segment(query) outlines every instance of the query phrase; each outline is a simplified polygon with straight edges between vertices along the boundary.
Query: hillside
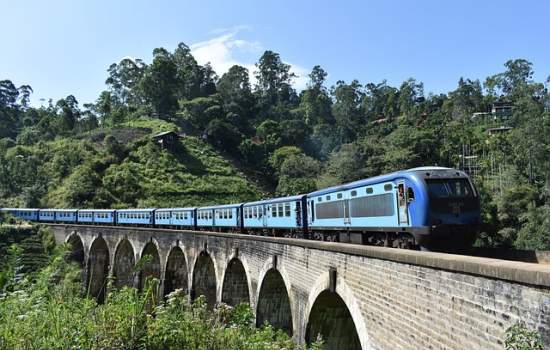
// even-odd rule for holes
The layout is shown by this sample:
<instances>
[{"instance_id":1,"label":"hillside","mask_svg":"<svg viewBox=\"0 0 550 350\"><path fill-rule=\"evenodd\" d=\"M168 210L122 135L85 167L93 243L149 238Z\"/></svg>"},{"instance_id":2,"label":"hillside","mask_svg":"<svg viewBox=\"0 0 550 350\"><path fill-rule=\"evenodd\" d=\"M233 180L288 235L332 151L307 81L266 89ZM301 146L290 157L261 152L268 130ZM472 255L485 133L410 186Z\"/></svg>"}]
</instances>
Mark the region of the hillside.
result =
<instances>
[{"instance_id":1,"label":"hillside","mask_svg":"<svg viewBox=\"0 0 550 350\"><path fill-rule=\"evenodd\" d=\"M158 132L177 129L175 125L164 121L141 118L132 122L122 124L114 128L99 129L71 137L59 137L54 141L40 142L34 145L9 147L6 152L6 163L15 169L19 176L14 178L13 191L7 196L0 198L0 206L73 207L83 208L92 207L113 208L130 207L160 207L187 206L255 200L261 197L261 191L256 185L248 181L242 173L208 144L193 136L182 137L174 153L160 148L150 137Z\"/></svg>"}]
</instances>

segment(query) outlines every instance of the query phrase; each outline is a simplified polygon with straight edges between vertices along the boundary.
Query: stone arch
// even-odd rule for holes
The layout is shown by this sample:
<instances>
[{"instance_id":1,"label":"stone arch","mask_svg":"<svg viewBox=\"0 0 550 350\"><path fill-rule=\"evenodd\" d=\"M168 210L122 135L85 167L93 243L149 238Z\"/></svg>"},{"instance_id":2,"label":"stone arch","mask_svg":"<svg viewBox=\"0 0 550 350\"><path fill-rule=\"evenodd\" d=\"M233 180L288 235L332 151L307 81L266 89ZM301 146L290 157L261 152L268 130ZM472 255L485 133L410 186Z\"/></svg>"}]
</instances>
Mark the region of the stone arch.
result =
<instances>
[{"instance_id":1,"label":"stone arch","mask_svg":"<svg viewBox=\"0 0 550 350\"><path fill-rule=\"evenodd\" d=\"M221 301L229 305L234 306L244 302L251 304L248 278L246 270L241 260L235 257L230 260L226 269L222 285L222 292Z\"/></svg>"},{"instance_id":2,"label":"stone arch","mask_svg":"<svg viewBox=\"0 0 550 350\"><path fill-rule=\"evenodd\" d=\"M277 328L281 329L291 336L294 330L290 296L287 285L280 271L273 267L267 271L263 277L258 295L256 313L256 325L259 327L267 322Z\"/></svg>"},{"instance_id":3,"label":"stone arch","mask_svg":"<svg viewBox=\"0 0 550 350\"><path fill-rule=\"evenodd\" d=\"M124 238L125 239L120 240L118 244L115 252L113 270L114 286L117 288L121 288L125 286L134 287L134 276L135 258L134 249L132 245L128 239Z\"/></svg>"},{"instance_id":4,"label":"stone arch","mask_svg":"<svg viewBox=\"0 0 550 350\"><path fill-rule=\"evenodd\" d=\"M70 252L68 256L68 260L77 263L82 269L85 264L85 250L83 241L79 234L74 232L69 236L67 237L66 242L70 248Z\"/></svg>"},{"instance_id":5,"label":"stone arch","mask_svg":"<svg viewBox=\"0 0 550 350\"><path fill-rule=\"evenodd\" d=\"M143 249L141 254L141 258L144 258L146 256L150 256L150 260L143 264L142 268L139 275L139 290L143 290L146 285L147 279L152 278L156 279L160 281L161 275L161 271L160 256L158 248L155 242L151 242L147 243Z\"/></svg>"},{"instance_id":6,"label":"stone arch","mask_svg":"<svg viewBox=\"0 0 550 350\"><path fill-rule=\"evenodd\" d=\"M106 296L107 280L109 269L110 255L108 246L105 240L99 235L93 242L90 248L87 266L87 294L96 298L99 302L103 302Z\"/></svg>"},{"instance_id":7,"label":"stone arch","mask_svg":"<svg viewBox=\"0 0 550 350\"><path fill-rule=\"evenodd\" d=\"M193 277L191 293L191 299L193 300L203 294L206 298L207 304L209 308L213 308L216 304L217 286L216 270L214 261L211 256L206 252L204 251L200 253L195 262L193 270Z\"/></svg>"},{"instance_id":8,"label":"stone arch","mask_svg":"<svg viewBox=\"0 0 550 350\"><path fill-rule=\"evenodd\" d=\"M317 298L310 313L305 336L307 345L315 341L318 335L321 335L324 341L323 350L361 350L361 345L352 316L344 301L337 293L325 289Z\"/></svg>"},{"instance_id":9,"label":"stone arch","mask_svg":"<svg viewBox=\"0 0 550 350\"><path fill-rule=\"evenodd\" d=\"M342 278L336 278L336 291L330 291L330 277L328 271L319 277L312 288L308 298L308 302L303 320L304 321L303 328L305 340L308 344L316 339L317 334L321 333L326 340L323 349L370 349L371 347L365 321L355 295L351 289ZM328 319L324 316L334 313L333 319ZM334 328L330 328L331 323ZM345 328L341 324L346 324ZM350 334L351 330L355 331Z\"/></svg>"},{"instance_id":10,"label":"stone arch","mask_svg":"<svg viewBox=\"0 0 550 350\"><path fill-rule=\"evenodd\" d=\"M166 262L165 276L164 281L164 294L166 295L172 292L177 289L182 289L187 295L188 291L188 272L187 261L184 253L180 247L177 246L172 248L168 255Z\"/></svg>"}]
</instances>

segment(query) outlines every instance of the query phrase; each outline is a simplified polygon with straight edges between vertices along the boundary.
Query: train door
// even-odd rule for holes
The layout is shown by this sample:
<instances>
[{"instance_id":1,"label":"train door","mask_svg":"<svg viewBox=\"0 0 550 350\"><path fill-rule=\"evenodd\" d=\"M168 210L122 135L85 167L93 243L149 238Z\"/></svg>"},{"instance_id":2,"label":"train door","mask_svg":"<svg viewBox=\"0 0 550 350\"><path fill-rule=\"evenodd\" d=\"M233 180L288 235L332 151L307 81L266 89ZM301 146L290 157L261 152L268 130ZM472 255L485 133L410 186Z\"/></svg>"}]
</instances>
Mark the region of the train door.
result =
<instances>
[{"instance_id":1,"label":"train door","mask_svg":"<svg viewBox=\"0 0 550 350\"><path fill-rule=\"evenodd\" d=\"M295 216L296 220L295 220L297 228L302 226L302 212L301 203L300 201L296 201L295 204Z\"/></svg>"},{"instance_id":2,"label":"train door","mask_svg":"<svg viewBox=\"0 0 550 350\"><path fill-rule=\"evenodd\" d=\"M406 194L406 190L405 183L403 182L399 182L397 188L397 195L398 217L398 222L400 226L403 225L408 225L409 220L408 217L408 208Z\"/></svg>"},{"instance_id":3,"label":"train door","mask_svg":"<svg viewBox=\"0 0 550 350\"><path fill-rule=\"evenodd\" d=\"M267 214L269 207L270 206L265 205L261 205L259 208L260 211L259 214L260 215L262 219L262 223L263 227L267 227Z\"/></svg>"},{"instance_id":4,"label":"train door","mask_svg":"<svg viewBox=\"0 0 550 350\"><path fill-rule=\"evenodd\" d=\"M311 199L308 203L308 208L309 212L308 219L308 224L311 225L315 219L315 204L314 199Z\"/></svg>"},{"instance_id":5,"label":"train door","mask_svg":"<svg viewBox=\"0 0 550 350\"><path fill-rule=\"evenodd\" d=\"M336 198L340 199L343 206L344 222L344 226L348 227L351 226L350 205L350 201L345 194L346 193L338 193ZM344 198L342 199L339 198Z\"/></svg>"}]
</instances>

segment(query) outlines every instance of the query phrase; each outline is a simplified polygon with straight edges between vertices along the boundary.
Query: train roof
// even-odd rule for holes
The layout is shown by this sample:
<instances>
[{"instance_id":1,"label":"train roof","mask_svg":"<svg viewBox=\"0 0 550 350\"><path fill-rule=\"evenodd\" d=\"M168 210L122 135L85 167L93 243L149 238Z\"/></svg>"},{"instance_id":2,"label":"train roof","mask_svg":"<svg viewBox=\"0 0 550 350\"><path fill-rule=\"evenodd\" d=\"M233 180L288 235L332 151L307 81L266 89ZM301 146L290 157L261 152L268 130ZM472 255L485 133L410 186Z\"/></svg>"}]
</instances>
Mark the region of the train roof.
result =
<instances>
[{"instance_id":1,"label":"train roof","mask_svg":"<svg viewBox=\"0 0 550 350\"><path fill-rule=\"evenodd\" d=\"M160 208L155 211L192 211L196 209L196 207L184 207L182 208Z\"/></svg>"},{"instance_id":2,"label":"train roof","mask_svg":"<svg viewBox=\"0 0 550 350\"><path fill-rule=\"evenodd\" d=\"M116 209L80 209L79 212L112 212L116 211Z\"/></svg>"},{"instance_id":3,"label":"train roof","mask_svg":"<svg viewBox=\"0 0 550 350\"><path fill-rule=\"evenodd\" d=\"M411 178L418 173L423 172L437 172L441 171L448 172L449 170L453 171L454 169L450 168L433 166L427 166L423 167L420 167L404 170L394 172L365 179L363 179L349 183L335 186L320 190L309 193L307 197L312 197L344 190L347 190L363 186L373 185L375 184L392 181L398 178Z\"/></svg>"},{"instance_id":4,"label":"train roof","mask_svg":"<svg viewBox=\"0 0 550 350\"><path fill-rule=\"evenodd\" d=\"M78 209L74 209L70 208L72 209L45 209L43 210L48 211L65 212L74 212L78 211Z\"/></svg>"},{"instance_id":5,"label":"train roof","mask_svg":"<svg viewBox=\"0 0 550 350\"><path fill-rule=\"evenodd\" d=\"M244 206L248 206L264 204L269 204L274 203L285 202L301 200L301 199L305 195L301 195L289 196L262 200L258 201L245 203Z\"/></svg>"},{"instance_id":6,"label":"train roof","mask_svg":"<svg viewBox=\"0 0 550 350\"><path fill-rule=\"evenodd\" d=\"M145 208L139 209L136 208L132 209L118 209L117 212L150 212L156 210L156 208Z\"/></svg>"},{"instance_id":7,"label":"train roof","mask_svg":"<svg viewBox=\"0 0 550 350\"><path fill-rule=\"evenodd\" d=\"M37 208L0 208L0 211L9 211L18 210L33 211L40 210Z\"/></svg>"},{"instance_id":8,"label":"train roof","mask_svg":"<svg viewBox=\"0 0 550 350\"><path fill-rule=\"evenodd\" d=\"M232 208L239 207L244 203L234 203L234 204L216 205L212 206L200 207L196 208L199 210L206 210L217 209Z\"/></svg>"}]
</instances>

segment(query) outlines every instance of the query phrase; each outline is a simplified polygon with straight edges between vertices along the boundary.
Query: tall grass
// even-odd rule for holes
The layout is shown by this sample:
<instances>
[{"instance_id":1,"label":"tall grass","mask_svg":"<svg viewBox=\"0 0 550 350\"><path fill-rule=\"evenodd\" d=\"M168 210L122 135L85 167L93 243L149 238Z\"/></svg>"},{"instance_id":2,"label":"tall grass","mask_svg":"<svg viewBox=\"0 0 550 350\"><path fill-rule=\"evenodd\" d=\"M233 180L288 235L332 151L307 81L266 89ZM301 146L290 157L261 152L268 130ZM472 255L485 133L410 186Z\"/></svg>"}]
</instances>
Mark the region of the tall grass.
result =
<instances>
[{"instance_id":1,"label":"tall grass","mask_svg":"<svg viewBox=\"0 0 550 350\"><path fill-rule=\"evenodd\" d=\"M68 263L65 258L66 253L61 250L56 253L49 265L38 273L34 280L23 278L11 291L0 295L0 349L148 349L249 350L301 349L285 333L268 326L261 329L254 328L252 311L248 305L243 304L233 308L223 305L212 311L208 310L203 296L192 303L188 303L188 297L180 290L173 292L164 300L157 300L158 280L152 279L148 280L143 291L139 292L133 288L124 288L120 290L111 290L103 304L97 304L93 299L84 297L80 269L75 265ZM312 348L319 349L321 344L315 344Z\"/></svg>"}]
</instances>

